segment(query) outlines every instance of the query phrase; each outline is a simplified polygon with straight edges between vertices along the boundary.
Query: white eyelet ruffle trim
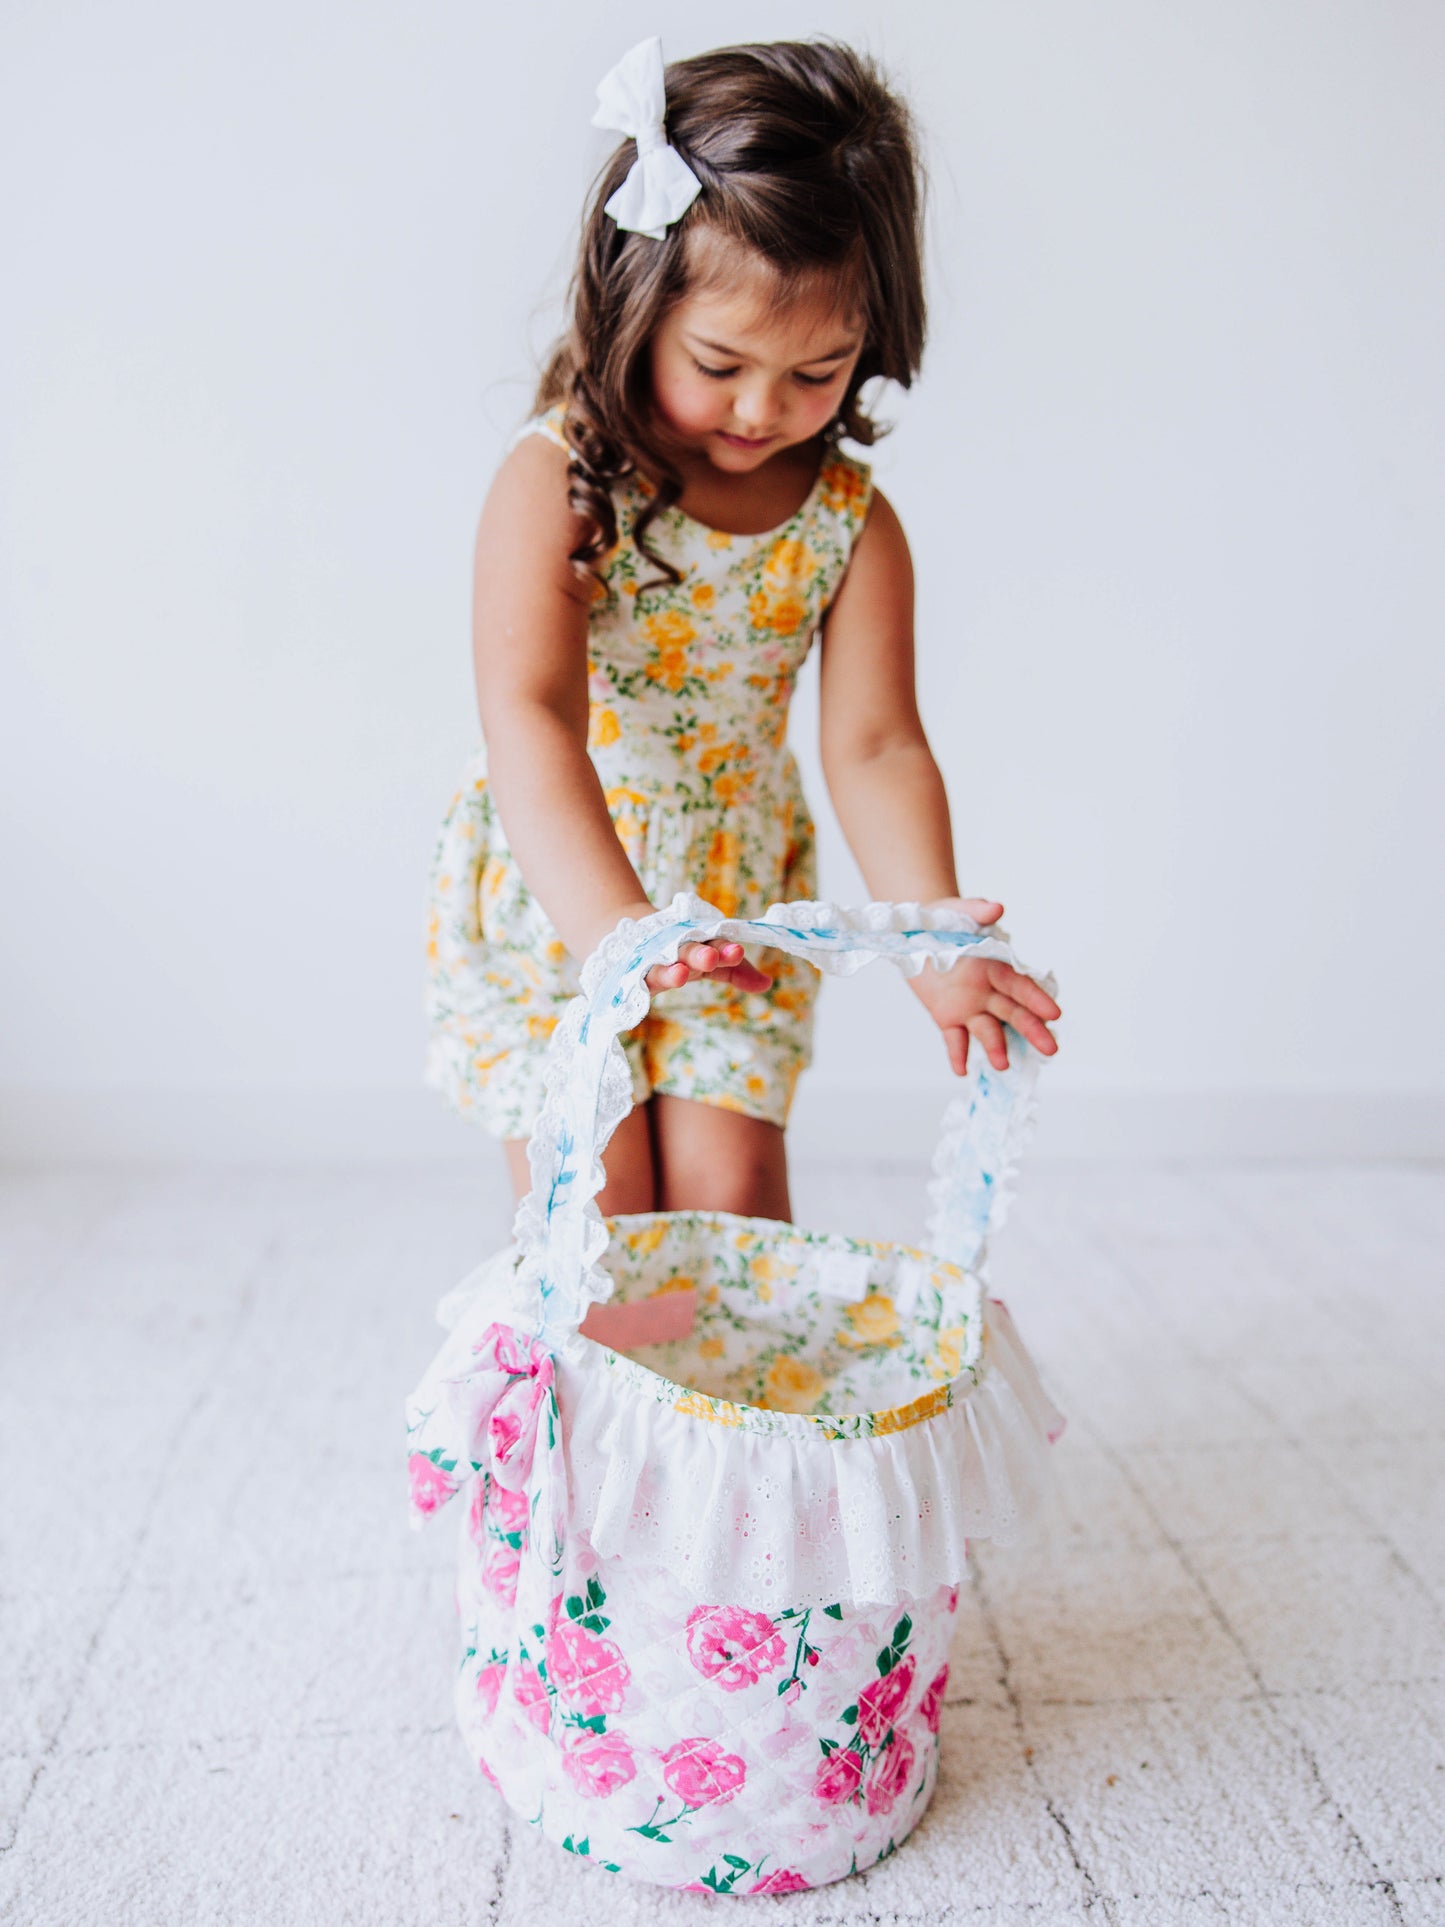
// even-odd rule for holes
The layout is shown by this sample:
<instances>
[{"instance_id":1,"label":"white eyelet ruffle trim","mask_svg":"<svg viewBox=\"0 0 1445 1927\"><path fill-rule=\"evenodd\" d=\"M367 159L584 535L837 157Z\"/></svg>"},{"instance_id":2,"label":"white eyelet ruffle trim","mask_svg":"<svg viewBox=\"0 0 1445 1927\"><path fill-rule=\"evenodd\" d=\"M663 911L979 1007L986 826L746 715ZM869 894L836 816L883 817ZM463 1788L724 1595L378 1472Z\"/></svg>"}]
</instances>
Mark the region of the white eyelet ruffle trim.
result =
<instances>
[{"instance_id":1,"label":"white eyelet ruffle trim","mask_svg":"<svg viewBox=\"0 0 1445 1927\"><path fill-rule=\"evenodd\" d=\"M953 1403L934 1416L885 1436L835 1440L793 1432L765 1437L663 1405L611 1362L615 1355L586 1338L557 1367L569 1533L583 1534L600 1558L621 1555L662 1565L701 1603L722 1601L768 1611L788 1605L892 1604L962 1580L971 1539L1015 1540L1045 1484L1047 1450L1064 1426L999 1300L987 1300L981 1369L952 1382ZM414 1443L455 1463L458 1486L482 1456L475 1438L477 1403L469 1385L475 1343L488 1326L516 1314L519 1298L515 1248L504 1251L443 1302L440 1313L455 1320L450 1338L411 1403Z\"/></svg>"},{"instance_id":2,"label":"white eyelet ruffle trim","mask_svg":"<svg viewBox=\"0 0 1445 1927\"><path fill-rule=\"evenodd\" d=\"M573 1521L601 1558L623 1553L663 1565L697 1598L774 1611L783 1605L893 1603L963 1579L969 1539L1014 1540L1042 1484L1044 1455L1063 1423L1044 1393L1001 1303L987 1308L981 1383L958 1382L953 1405L894 1435L827 1442L819 1438L763 1437L677 1412L629 1389L598 1355L563 1363L559 1377Z\"/></svg>"}]
</instances>

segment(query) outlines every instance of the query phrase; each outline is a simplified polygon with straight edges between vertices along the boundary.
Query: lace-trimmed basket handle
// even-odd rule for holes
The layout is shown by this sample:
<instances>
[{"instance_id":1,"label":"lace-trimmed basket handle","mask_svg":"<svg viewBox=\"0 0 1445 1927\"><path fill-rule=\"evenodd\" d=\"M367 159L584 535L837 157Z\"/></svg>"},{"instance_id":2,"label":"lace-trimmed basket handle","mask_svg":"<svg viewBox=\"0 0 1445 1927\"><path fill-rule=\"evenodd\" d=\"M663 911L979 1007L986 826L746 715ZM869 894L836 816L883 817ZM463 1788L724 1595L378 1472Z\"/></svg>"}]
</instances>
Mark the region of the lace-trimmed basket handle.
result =
<instances>
[{"instance_id":1,"label":"lace-trimmed basket handle","mask_svg":"<svg viewBox=\"0 0 1445 1927\"><path fill-rule=\"evenodd\" d=\"M645 977L654 966L675 961L682 944L721 938L790 952L830 974L850 975L873 960L886 957L911 976L931 958L944 968L966 955L999 959L1030 975L1003 933L974 924L964 913L884 903L849 911L811 902L772 905L760 920L729 918L696 896L679 894L668 908L645 920L624 920L582 966L582 993L568 1008L550 1043L543 1108L528 1148L532 1188L518 1210L514 1235L534 1302L532 1328L554 1351L568 1347L591 1304L609 1297L612 1284L599 1266L609 1238L594 1199L604 1183L601 1150L631 1106L631 1075L618 1036L642 1021L651 1000ZM947 1110L930 1186L929 1249L970 1269L980 1268L989 1231L999 1225L1009 1182L1031 1122L1038 1055L1017 1033L1009 1031L1009 1071L974 1068Z\"/></svg>"}]
</instances>

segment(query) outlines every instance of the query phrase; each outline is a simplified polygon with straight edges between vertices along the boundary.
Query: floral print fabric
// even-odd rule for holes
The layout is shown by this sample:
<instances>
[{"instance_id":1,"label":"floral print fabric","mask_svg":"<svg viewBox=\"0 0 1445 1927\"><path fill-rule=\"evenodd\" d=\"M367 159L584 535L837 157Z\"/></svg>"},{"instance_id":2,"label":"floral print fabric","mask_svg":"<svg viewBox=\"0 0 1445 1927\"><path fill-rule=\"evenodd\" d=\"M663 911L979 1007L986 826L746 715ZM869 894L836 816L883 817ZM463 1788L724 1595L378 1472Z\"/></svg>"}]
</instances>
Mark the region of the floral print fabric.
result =
<instances>
[{"instance_id":1,"label":"floral print fabric","mask_svg":"<svg viewBox=\"0 0 1445 1927\"><path fill-rule=\"evenodd\" d=\"M813 828L785 737L789 700L813 635L842 577L872 497L869 470L840 451L831 451L803 505L783 527L758 536L727 535L672 508L652 523L651 543L682 572L679 584L662 583L629 534L649 487L635 476L617 487L620 539L604 560L589 628L589 743L615 829L653 902L693 889L728 916L756 916L770 903L816 896ZM525 1137L540 1111L545 1044L577 986L576 966L523 881L494 808L483 749L473 758L445 818L432 869L427 951L428 1080L498 1136ZM805 963L771 950L760 958L775 980L767 993L745 994L701 981L662 995L625 1043L637 1101L661 1090L784 1123L798 1074L809 1060L816 977ZM560 409L527 426L563 444Z\"/></svg>"},{"instance_id":2,"label":"floral print fabric","mask_svg":"<svg viewBox=\"0 0 1445 1927\"><path fill-rule=\"evenodd\" d=\"M482 1473L464 1530L458 1600L464 1648L454 1696L461 1730L475 1764L511 1805L564 1848L631 1877L688 1890L754 1894L802 1891L870 1865L900 1844L925 1811L934 1787L955 1590L944 1587L929 1599L860 1612L838 1604L764 1611L694 1602L668 1570L621 1558L599 1562L583 1538L573 1536L548 1570L546 1527L530 1501Z\"/></svg>"},{"instance_id":3,"label":"floral print fabric","mask_svg":"<svg viewBox=\"0 0 1445 1927\"><path fill-rule=\"evenodd\" d=\"M459 1723L476 1765L513 1807L567 1849L631 1876L675 1887L731 1893L788 1892L840 1878L893 1851L925 1811L935 1782L954 1586L862 1607L849 1600L746 1605L696 1597L687 1573L628 1548L601 1558L571 1508L577 1442L566 1443L558 1361L542 1344L497 1320L475 1326L409 1410L413 1512L429 1517L472 1480L457 1589L464 1650L455 1694ZM978 1307L956 1267L900 1248L869 1246L752 1221L687 1214L614 1221L613 1259L623 1314L692 1292L712 1309L723 1350L713 1358L706 1319L691 1339L640 1348L665 1355L680 1374L692 1364L720 1371L728 1388L775 1376L767 1357L831 1360L848 1389L832 1388L841 1404L891 1394L938 1373L941 1336L957 1322L959 1344ZM911 1319L860 1312L883 1292L842 1303L807 1288L810 1265L842 1258L860 1286L865 1272L921 1267ZM718 1530L730 1530L728 1496L711 1494ZM753 1340L746 1331L748 1304L760 1316ZM693 1264L693 1277L679 1285L681 1255ZM844 1341L861 1329L869 1341L857 1350ZM814 1422L788 1411L783 1424Z\"/></svg>"},{"instance_id":4,"label":"floral print fabric","mask_svg":"<svg viewBox=\"0 0 1445 1927\"><path fill-rule=\"evenodd\" d=\"M808 1429L830 1439L890 1435L924 1421L951 1403L953 1380L978 1378L982 1321L979 1282L953 1265L915 1248L871 1243L771 1222L713 1213L665 1213L613 1219L606 1262L615 1296L593 1312L583 1331L614 1350L614 1367L663 1404L696 1418L765 1435ZM617 1341L608 1336L621 1307L624 1326L652 1306L664 1314L683 1301L688 1325L680 1335L650 1341L643 1318L638 1339Z\"/></svg>"}]
</instances>

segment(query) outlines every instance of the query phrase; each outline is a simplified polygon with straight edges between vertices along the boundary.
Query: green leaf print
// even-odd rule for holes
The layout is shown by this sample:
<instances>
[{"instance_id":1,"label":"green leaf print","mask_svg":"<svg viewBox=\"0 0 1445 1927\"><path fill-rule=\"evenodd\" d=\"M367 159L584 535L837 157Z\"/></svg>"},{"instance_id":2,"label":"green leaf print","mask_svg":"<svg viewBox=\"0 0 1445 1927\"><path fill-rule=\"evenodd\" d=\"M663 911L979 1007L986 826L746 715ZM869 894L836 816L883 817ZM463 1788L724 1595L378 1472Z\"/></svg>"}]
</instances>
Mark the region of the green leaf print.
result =
<instances>
[{"instance_id":1,"label":"green leaf print","mask_svg":"<svg viewBox=\"0 0 1445 1927\"><path fill-rule=\"evenodd\" d=\"M573 1837L568 1834L562 1842L563 1849L580 1857L590 1857L590 1839L586 1836L579 1842L574 1842ZM593 1862L596 1866L613 1873L621 1873L621 1868L615 1863L600 1860Z\"/></svg>"},{"instance_id":2,"label":"green leaf print","mask_svg":"<svg viewBox=\"0 0 1445 1927\"><path fill-rule=\"evenodd\" d=\"M834 1603L823 1608L825 1615L838 1621L843 1619L843 1609L840 1603Z\"/></svg>"},{"instance_id":3,"label":"green leaf print","mask_svg":"<svg viewBox=\"0 0 1445 1927\"><path fill-rule=\"evenodd\" d=\"M877 1656L876 1664L880 1677L888 1674L903 1658L912 1629L912 1619L905 1614L895 1626L889 1643Z\"/></svg>"},{"instance_id":4,"label":"green leaf print","mask_svg":"<svg viewBox=\"0 0 1445 1927\"><path fill-rule=\"evenodd\" d=\"M565 1601L565 1609L569 1618L594 1635L602 1635L612 1621L598 1610L605 1602L605 1592L594 1576L587 1581L585 1600L581 1595L569 1595Z\"/></svg>"}]
</instances>

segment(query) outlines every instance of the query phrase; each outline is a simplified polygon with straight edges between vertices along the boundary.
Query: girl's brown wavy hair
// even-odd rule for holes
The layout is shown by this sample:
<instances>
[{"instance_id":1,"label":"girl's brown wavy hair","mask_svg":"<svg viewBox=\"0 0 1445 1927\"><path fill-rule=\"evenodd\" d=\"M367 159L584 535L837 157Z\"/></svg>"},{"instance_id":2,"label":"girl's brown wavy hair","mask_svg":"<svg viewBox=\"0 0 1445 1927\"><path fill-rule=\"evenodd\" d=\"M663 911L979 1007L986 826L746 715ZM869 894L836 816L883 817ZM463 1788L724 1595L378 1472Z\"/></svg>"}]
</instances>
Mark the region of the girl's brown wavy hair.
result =
<instances>
[{"instance_id":1,"label":"girl's brown wavy hair","mask_svg":"<svg viewBox=\"0 0 1445 1927\"><path fill-rule=\"evenodd\" d=\"M655 485L631 532L638 548L673 583L678 570L646 544L649 525L682 495L682 477L652 439L648 346L663 317L687 292L737 274L737 248L761 258L779 300L825 276L841 309L862 319L866 338L830 435L870 445L881 431L860 405L859 389L877 375L909 387L918 370L926 330L922 266L922 174L911 115L869 58L828 39L738 45L672 63L666 67L666 134L703 184L697 199L660 241L619 229L603 208L637 159L634 141L623 141L601 172L586 210L566 332L551 353L536 395L538 411L565 403L570 504L591 528L570 559L589 570L619 539L612 484L639 470Z\"/></svg>"}]
</instances>

